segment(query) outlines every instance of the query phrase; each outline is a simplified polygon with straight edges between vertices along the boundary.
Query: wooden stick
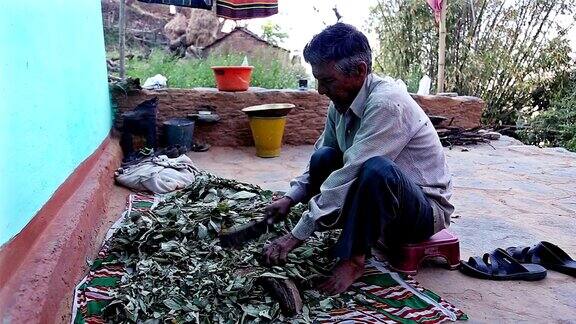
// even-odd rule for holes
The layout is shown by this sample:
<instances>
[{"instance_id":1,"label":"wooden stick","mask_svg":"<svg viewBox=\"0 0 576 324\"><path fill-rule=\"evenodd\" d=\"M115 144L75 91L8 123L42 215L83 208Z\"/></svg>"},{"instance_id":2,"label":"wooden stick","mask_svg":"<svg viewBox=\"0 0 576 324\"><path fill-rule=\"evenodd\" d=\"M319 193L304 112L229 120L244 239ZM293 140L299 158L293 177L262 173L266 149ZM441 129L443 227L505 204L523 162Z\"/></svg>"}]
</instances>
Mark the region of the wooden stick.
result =
<instances>
[{"instance_id":1,"label":"wooden stick","mask_svg":"<svg viewBox=\"0 0 576 324\"><path fill-rule=\"evenodd\" d=\"M120 0L119 3L120 4L119 9L119 52L120 57L119 74L121 80L125 80L125 27L126 23L125 18L125 0Z\"/></svg>"},{"instance_id":2,"label":"wooden stick","mask_svg":"<svg viewBox=\"0 0 576 324\"><path fill-rule=\"evenodd\" d=\"M446 40L446 26L447 4L447 0L443 0L442 5L441 16L439 26L439 39L438 58L438 62L437 93L444 92L445 74L445 62Z\"/></svg>"}]
</instances>

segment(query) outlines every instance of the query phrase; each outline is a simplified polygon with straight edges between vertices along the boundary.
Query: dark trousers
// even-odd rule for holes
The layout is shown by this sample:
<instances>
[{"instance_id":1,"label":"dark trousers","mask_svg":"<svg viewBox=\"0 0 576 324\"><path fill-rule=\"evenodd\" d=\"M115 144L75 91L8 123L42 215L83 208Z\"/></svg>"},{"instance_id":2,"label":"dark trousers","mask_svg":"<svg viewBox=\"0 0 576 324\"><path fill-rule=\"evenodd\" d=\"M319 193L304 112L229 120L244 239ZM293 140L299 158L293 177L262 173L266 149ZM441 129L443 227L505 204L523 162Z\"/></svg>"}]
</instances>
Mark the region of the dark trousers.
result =
<instances>
[{"instance_id":1,"label":"dark trousers","mask_svg":"<svg viewBox=\"0 0 576 324\"><path fill-rule=\"evenodd\" d=\"M346 198L340 214L328 215L319 220L323 223L331 223L333 219L339 217L336 227L343 229L335 247L335 256L345 260L358 255L370 255L372 247L383 237L387 246L392 248L400 244L421 242L434 234L434 221L432 209L428 200L420 187L410 179L389 159L385 157L375 157L366 161L360 169L357 178L351 187ZM329 147L322 147L312 155L310 163L310 197L319 193L321 185L331 173L343 166L343 157L339 150Z\"/></svg>"}]
</instances>

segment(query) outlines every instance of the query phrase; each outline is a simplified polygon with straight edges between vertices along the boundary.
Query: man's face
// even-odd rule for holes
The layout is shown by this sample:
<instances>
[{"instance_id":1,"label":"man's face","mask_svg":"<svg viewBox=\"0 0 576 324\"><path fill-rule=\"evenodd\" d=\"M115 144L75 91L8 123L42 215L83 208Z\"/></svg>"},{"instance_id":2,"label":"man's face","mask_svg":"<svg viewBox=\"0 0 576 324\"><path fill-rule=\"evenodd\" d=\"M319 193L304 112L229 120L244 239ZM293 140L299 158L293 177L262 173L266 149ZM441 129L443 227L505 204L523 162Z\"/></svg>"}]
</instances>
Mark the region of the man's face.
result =
<instances>
[{"instance_id":1,"label":"man's face","mask_svg":"<svg viewBox=\"0 0 576 324\"><path fill-rule=\"evenodd\" d=\"M364 65L359 67L358 73L352 73L352 75L347 75L337 69L334 61L326 64L312 65L312 72L317 81L317 87L320 94L325 95L334 103L335 107L340 113L344 113L349 107L355 98L362 86L366 75L366 66Z\"/></svg>"}]
</instances>

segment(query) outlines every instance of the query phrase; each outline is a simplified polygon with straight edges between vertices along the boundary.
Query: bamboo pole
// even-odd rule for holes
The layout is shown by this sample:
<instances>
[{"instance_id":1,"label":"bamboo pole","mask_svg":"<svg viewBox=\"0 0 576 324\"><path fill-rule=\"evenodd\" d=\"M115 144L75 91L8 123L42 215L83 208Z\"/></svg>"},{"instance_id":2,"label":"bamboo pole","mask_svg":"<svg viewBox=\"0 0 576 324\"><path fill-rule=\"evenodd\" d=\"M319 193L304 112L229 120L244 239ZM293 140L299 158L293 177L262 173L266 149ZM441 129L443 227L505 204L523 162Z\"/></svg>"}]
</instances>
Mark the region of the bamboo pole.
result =
<instances>
[{"instance_id":1,"label":"bamboo pole","mask_svg":"<svg viewBox=\"0 0 576 324\"><path fill-rule=\"evenodd\" d=\"M125 80L125 28L126 24L125 17L125 0L120 0L119 3L119 57L119 76L121 80Z\"/></svg>"},{"instance_id":2,"label":"bamboo pole","mask_svg":"<svg viewBox=\"0 0 576 324\"><path fill-rule=\"evenodd\" d=\"M438 64L437 87L437 94L445 91L444 87L445 81L445 64L446 42L446 26L447 4L447 0L443 0L442 3L441 16L439 24L439 36L438 59Z\"/></svg>"}]
</instances>

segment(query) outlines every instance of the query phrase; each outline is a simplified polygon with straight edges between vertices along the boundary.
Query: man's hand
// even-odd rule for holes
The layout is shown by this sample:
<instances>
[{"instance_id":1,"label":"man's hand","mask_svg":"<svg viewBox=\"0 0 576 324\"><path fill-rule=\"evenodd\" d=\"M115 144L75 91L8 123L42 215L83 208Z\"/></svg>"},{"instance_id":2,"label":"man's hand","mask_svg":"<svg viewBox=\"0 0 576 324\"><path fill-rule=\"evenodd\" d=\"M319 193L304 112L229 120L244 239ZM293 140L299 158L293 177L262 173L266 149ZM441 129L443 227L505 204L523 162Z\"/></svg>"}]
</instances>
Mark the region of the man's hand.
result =
<instances>
[{"instance_id":1,"label":"man's hand","mask_svg":"<svg viewBox=\"0 0 576 324\"><path fill-rule=\"evenodd\" d=\"M265 246L263 251L264 257L264 263L267 265L277 265L286 263L287 255L295 248L301 245L303 242L295 237L290 233L289 233L277 238L267 245Z\"/></svg>"},{"instance_id":2,"label":"man's hand","mask_svg":"<svg viewBox=\"0 0 576 324\"><path fill-rule=\"evenodd\" d=\"M275 201L269 205L265 207L265 211L266 217L268 224L272 224L276 222L285 218L289 214L291 207L295 204L291 198L285 196Z\"/></svg>"}]
</instances>

